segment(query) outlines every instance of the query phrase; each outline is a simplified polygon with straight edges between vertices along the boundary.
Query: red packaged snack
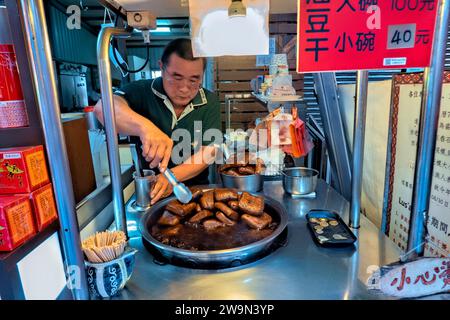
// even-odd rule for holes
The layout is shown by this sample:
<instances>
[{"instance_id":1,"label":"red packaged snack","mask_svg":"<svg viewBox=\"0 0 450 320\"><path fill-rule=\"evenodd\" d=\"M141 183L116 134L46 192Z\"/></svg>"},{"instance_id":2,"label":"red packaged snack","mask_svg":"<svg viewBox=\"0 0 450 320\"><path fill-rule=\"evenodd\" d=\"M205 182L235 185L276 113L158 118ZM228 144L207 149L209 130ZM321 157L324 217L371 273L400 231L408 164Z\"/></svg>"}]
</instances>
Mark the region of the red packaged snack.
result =
<instances>
[{"instance_id":1,"label":"red packaged snack","mask_svg":"<svg viewBox=\"0 0 450 320\"><path fill-rule=\"evenodd\" d=\"M47 169L43 146L32 146L28 147L24 147L0 149L0 194L8 194L29 193L49 183L49 177Z\"/></svg>"},{"instance_id":2,"label":"red packaged snack","mask_svg":"<svg viewBox=\"0 0 450 320\"><path fill-rule=\"evenodd\" d=\"M28 240L36 234L36 230L33 219L33 215L31 203L27 196L28 195L16 195L12 196L8 195L9 196L0 196L0 251L11 251Z\"/></svg>"},{"instance_id":3,"label":"red packaged snack","mask_svg":"<svg viewBox=\"0 0 450 320\"><path fill-rule=\"evenodd\" d=\"M42 187L35 191L30 194L30 199L32 203L33 207L34 215L38 232L42 231L46 227L58 218L52 186L52 184L47 184L46 186Z\"/></svg>"},{"instance_id":4,"label":"red packaged snack","mask_svg":"<svg viewBox=\"0 0 450 320\"><path fill-rule=\"evenodd\" d=\"M13 45L9 44L0 44L0 128L11 128L28 126L29 124L18 71Z\"/></svg>"}]
</instances>

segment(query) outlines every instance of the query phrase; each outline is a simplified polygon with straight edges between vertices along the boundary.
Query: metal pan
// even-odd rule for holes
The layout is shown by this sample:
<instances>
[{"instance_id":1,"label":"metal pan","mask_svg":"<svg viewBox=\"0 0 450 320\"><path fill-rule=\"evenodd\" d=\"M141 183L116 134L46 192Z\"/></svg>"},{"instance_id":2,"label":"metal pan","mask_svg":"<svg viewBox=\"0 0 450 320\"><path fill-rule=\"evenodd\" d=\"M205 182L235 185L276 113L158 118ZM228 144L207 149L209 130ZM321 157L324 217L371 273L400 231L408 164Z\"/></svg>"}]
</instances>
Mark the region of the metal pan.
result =
<instances>
[{"instance_id":1,"label":"metal pan","mask_svg":"<svg viewBox=\"0 0 450 320\"><path fill-rule=\"evenodd\" d=\"M279 220L279 224L272 234L263 239L244 246L223 250L199 251L194 251L182 249L163 244L152 236L150 232L151 228L158 220L163 213L165 206L176 197L171 197L159 202L150 209L142 218L140 222L139 228L142 235L144 244L149 251L158 254L168 262L173 264L187 266L192 268L211 269L233 267L254 261L259 258L272 251L277 242L286 234L282 232L286 229L288 219L286 211L280 203L259 193L251 193L254 195L264 196L265 200L265 211Z\"/></svg>"}]
</instances>

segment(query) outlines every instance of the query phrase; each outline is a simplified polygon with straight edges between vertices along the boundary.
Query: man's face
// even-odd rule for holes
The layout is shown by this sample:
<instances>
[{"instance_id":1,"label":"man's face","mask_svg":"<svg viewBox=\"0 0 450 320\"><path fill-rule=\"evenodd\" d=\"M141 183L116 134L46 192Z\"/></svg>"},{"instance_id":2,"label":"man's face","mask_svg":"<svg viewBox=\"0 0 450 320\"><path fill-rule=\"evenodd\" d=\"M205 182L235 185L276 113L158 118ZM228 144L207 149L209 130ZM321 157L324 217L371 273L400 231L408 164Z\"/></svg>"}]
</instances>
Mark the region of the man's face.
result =
<instances>
[{"instance_id":1,"label":"man's face","mask_svg":"<svg viewBox=\"0 0 450 320\"><path fill-rule=\"evenodd\" d=\"M203 79L203 63L202 59L191 61L183 59L176 54L172 54L169 58L168 64L164 69L161 64L163 83L164 89L174 106L183 107L190 103L193 98L197 95Z\"/></svg>"}]
</instances>

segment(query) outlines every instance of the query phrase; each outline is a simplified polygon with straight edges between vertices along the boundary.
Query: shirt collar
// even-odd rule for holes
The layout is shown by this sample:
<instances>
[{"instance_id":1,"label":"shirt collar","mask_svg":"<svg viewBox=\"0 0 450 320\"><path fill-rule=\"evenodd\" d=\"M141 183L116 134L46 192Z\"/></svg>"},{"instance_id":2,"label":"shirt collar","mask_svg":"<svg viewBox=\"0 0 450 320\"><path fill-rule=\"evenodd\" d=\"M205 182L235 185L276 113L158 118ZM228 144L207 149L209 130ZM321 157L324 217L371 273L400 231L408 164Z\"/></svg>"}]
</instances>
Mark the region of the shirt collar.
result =
<instances>
[{"instance_id":1,"label":"shirt collar","mask_svg":"<svg viewBox=\"0 0 450 320\"><path fill-rule=\"evenodd\" d=\"M163 86L162 77L158 77L152 81L151 88L154 94L160 98L164 100L170 100L167 95L165 91ZM193 107L198 107L206 105L208 103L205 92L203 88L200 88L198 93L190 103L188 106Z\"/></svg>"}]
</instances>

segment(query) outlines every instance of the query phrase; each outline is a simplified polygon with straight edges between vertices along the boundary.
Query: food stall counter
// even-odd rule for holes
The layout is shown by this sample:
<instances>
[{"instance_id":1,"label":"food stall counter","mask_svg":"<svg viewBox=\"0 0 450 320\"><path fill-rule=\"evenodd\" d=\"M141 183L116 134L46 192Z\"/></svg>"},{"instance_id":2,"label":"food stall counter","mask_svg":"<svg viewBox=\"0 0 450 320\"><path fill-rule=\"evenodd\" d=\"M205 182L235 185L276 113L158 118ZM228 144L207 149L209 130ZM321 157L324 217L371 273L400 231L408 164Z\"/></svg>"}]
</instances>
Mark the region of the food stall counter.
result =
<instances>
[{"instance_id":1,"label":"food stall counter","mask_svg":"<svg viewBox=\"0 0 450 320\"><path fill-rule=\"evenodd\" d=\"M375 268L398 260L401 252L390 239L380 232L378 228L362 215L361 220L361 228L357 231L359 240L354 247L344 248L320 248L313 240L307 226L305 216L311 209L329 209L342 214L343 221L348 221L349 203L323 180L319 180L316 191L316 197L312 199L293 198L284 192L281 181L265 181L264 194L280 202L289 214L288 226L287 245L255 262L234 268L218 270L205 270L185 268L168 264L160 265L154 262L154 258L143 245L138 228L140 218L143 214L130 209L131 198L127 206L128 225L131 245L139 250L133 274L127 285L116 299L213 299L228 300L267 299L271 300L286 299L386 299L387 297L372 293L367 290L365 284L370 275L370 271Z\"/></svg>"}]
</instances>

